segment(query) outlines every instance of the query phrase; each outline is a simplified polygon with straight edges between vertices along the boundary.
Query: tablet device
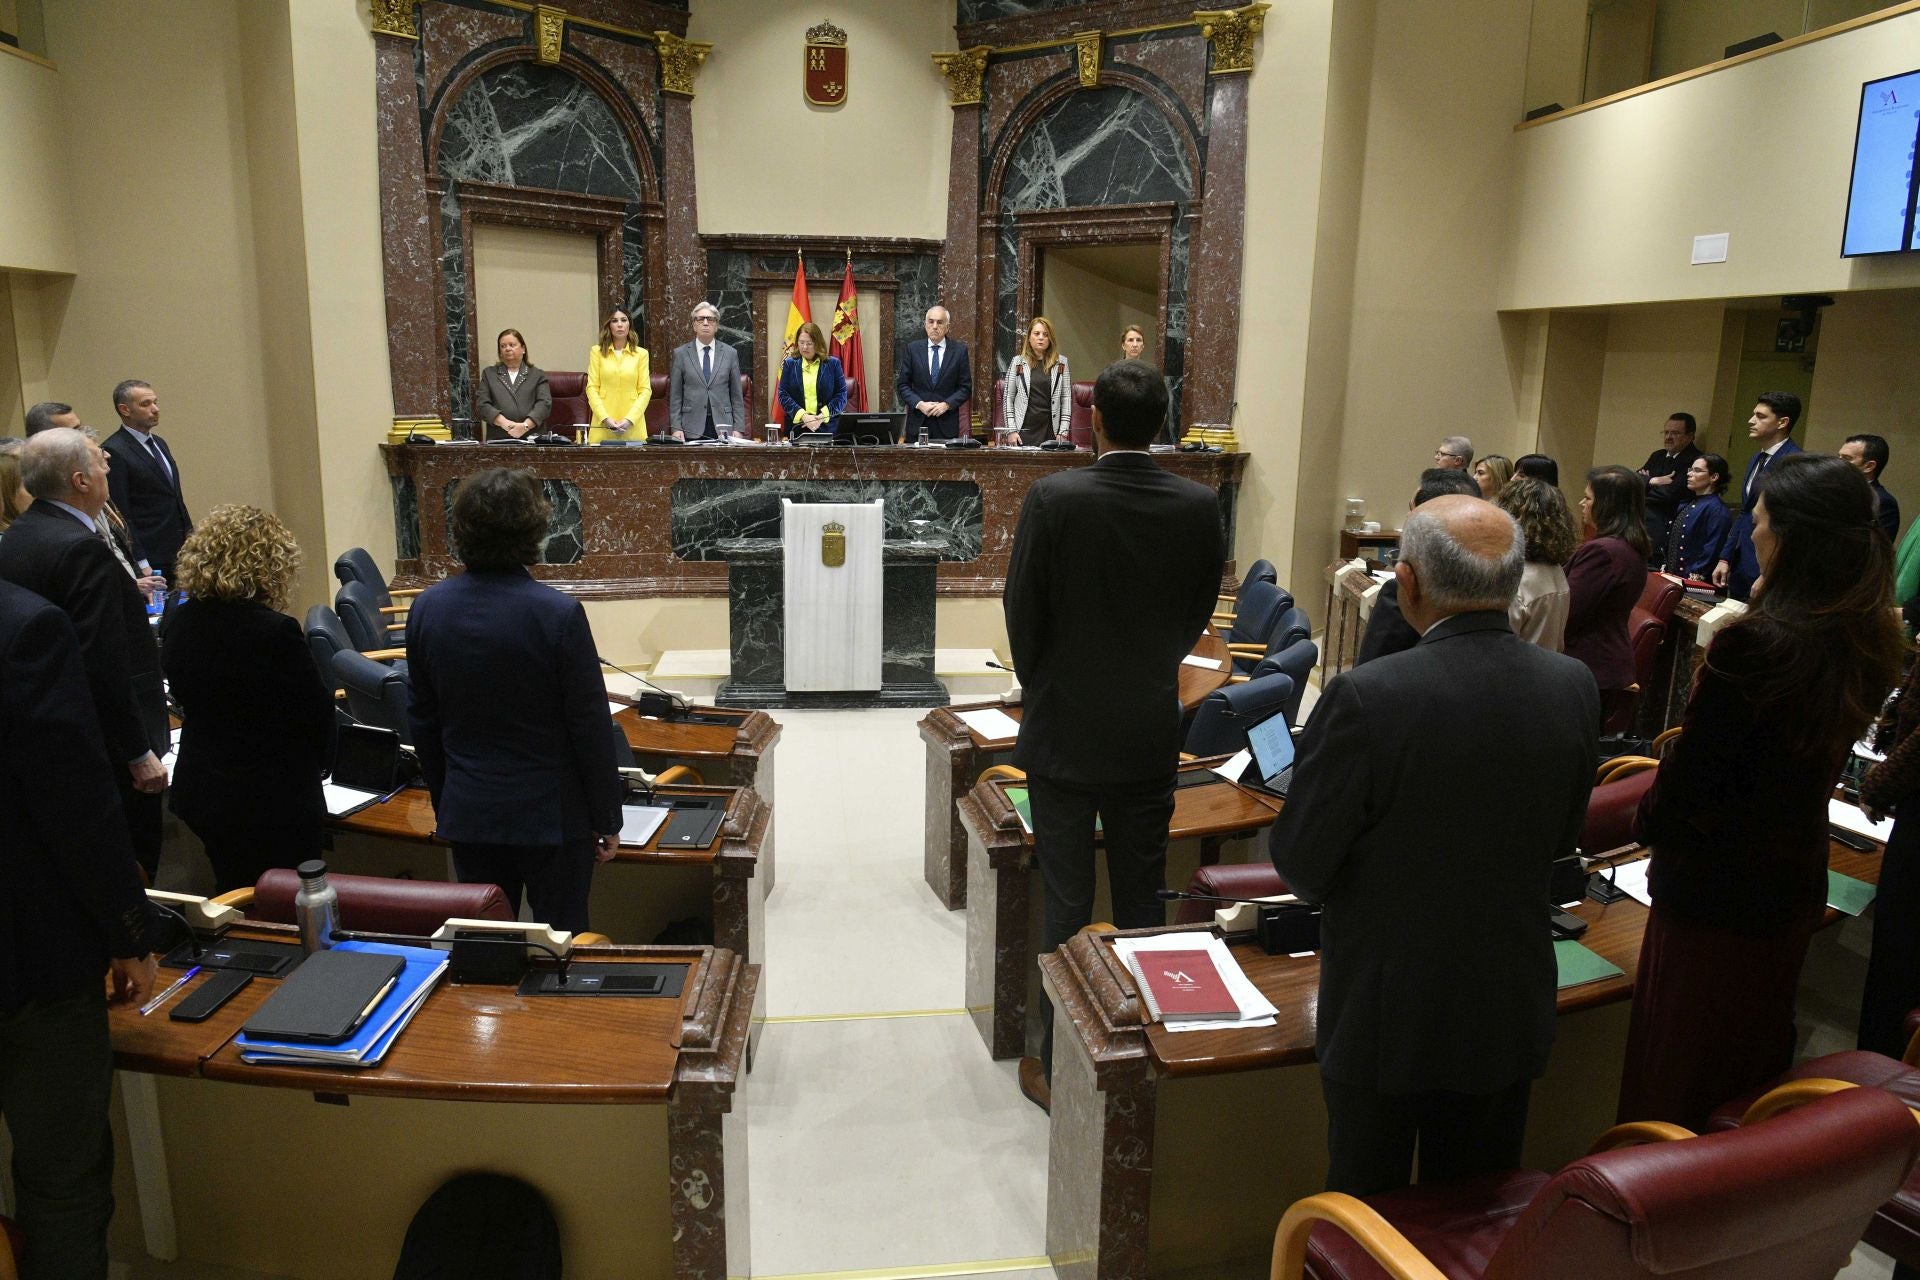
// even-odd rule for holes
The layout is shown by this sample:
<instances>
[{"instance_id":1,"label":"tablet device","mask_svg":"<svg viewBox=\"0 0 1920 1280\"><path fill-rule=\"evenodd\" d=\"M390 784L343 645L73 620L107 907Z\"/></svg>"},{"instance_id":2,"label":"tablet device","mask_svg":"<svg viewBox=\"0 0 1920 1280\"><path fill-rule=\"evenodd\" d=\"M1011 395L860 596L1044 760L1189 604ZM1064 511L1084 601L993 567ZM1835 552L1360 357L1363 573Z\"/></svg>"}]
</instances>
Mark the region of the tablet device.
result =
<instances>
[{"instance_id":1,"label":"tablet device","mask_svg":"<svg viewBox=\"0 0 1920 1280\"><path fill-rule=\"evenodd\" d=\"M338 786L381 794L391 791L400 781L401 740L398 734L390 730L368 725L355 723L340 725L330 782Z\"/></svg>"},{"instance_id":2,"label":"tablet device","mask_svg":"<svg viewBox=\"0 0 1920 1280\"><path fill-rule=\"evenodd\" d=\"M1248 785L1285 798L1292 780L1295 757L1295 744L1284 710L1278 710L1248 728L1248 742L1253 758L1241 780Z\"/></svg>"},{"instance_id":3,"label":"tablet device","mask_svg":"<svg viewBox=\"0 0 1920 1280\"><path fill-rule=\"evenodd\" d=\"M312 953L255 1012L242 1029L254 1038L329 1045L347 1039L371 1013L402 972L405 961L399 956L369 952L330 949Z\"/></svg>"}]
</instances>

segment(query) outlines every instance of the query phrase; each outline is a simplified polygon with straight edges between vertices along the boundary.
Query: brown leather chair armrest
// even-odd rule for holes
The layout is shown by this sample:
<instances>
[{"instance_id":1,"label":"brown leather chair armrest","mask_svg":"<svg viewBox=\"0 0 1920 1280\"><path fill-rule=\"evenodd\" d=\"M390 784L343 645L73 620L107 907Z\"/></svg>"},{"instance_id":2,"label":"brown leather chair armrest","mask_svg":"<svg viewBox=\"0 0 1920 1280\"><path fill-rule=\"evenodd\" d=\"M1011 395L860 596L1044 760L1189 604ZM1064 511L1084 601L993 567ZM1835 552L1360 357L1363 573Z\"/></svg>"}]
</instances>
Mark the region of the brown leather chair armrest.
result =
<instances>
[{"instance_id":1,"label":"brown leather chair armrest","mask_svg":"<svg viewBox=\"0 0 1920 1280\"><path fill-rule=\"evenodd\" d=\"M976 783L996 778L1014 782L1025 782L1027 776L1025 771L1010 765L993 765L983 770L977 779Z\"/></svg>"},{"instance_id":2,"label":"brown leather chair armrest","mask_svg":"<svg viewBox=\"0 0 1920 1280\"><path fill-rule=\"evenodd\" d=\"M1659 761L1650 757L1630 755L1612 758L1597 768L1595 785L1599 786L1648 769L1655 769L1659 767Z\"/></svg>"},{"instance_id":3,"label":"brown leather chair armrest","mask_svg":"<svg viewBox=\"0 0 1920 1280\"><path fill-rule=\"evenodd\" d=\"M410 609L410 604L396 604L392 605L379 607L379 612L386 615L398 615L407 613Z\"/></svg>"},{"instance_id":4,"label":"brown leather chair armrest","mask_svg":"<svg viewBox=\"0 0 1920 1280\"><path fill-rule=\"evenodd\" d=\"M590 931L584 931L574 935L572 940L575 945L603 945L612 941L606 934Z\"/></svg>"},{"instance_id":5,"label":"brown leather chair armrest","mask_svg":"<svg viewBox=\"0 0 1920 1280\"><path fill-rule=\"evenodd\" d=\"M1694 1132L1669 1122L1642 1121L1615 1125L1597 1138L1588 1148L1589 1155L1627 1146L1688 1139L1698 1136Z\"/></svg>"},{"instance_id":6,"label":"brown leather chair armrest","mask_svg":"<svg viewBox=\"0 0 1920 1280\"><path fill-rule=\"evenodd\" d=\"M213 904L233 907L244 913L254 900L256 890L255 886L245 886L221 894L210 899Z\"/></svg>"},{"instance_id":7,"label":"brown leather chair armrest","mask_svg":"<svg viewBox=\"0 0 1920 1280\"><path fill-rule=\"evenodd\" d=\"M1676 725L1665 730L1656 736L1651 745L1651 750L1656 756L1662 754L1666 745L1675 739L1681 734L1683 726Z\"/></svg>"},{"instance_id":8,"label":"brown leather chair armrest","mask_svg":"<svg viewBox=\"0 0 1920 1280\"><path fill-rule=\"evenodd\" d=\"M377 661L389 661L406 657L406 650L403 646L390 648L362 651L362 656Z\"/></svg>"},{"instance_id":9,"label":"brown leather chair armrest","mask_svg":"<svg viewBox=\"0 0 1920 1280\"><path fill-rule=\"evenodd\" d=\"M656 785L682 782L694 785L703 785L703 779L699 772L691 766L678 763L663 770L655 778Z\"/></svg>"},{"instance_id":10,"label":"brown leather chair armrest","mask_svg":"<svg viewBox=\"0 0 1920 1280\"><path fill-rule=\"evenodd\" d=\"M389 587L388 594L395 599L407 598L419 595L425 588L397 588Z\"/></svg>"},{"instance_id":11,"label":"brown leather chair armrest","mask_svg":"<svg viewBox=\"0 0 1920 1280\"><path fill-rule=\"evenodd\" d=\"M1446 1280L1446 1276L1379 1213L1359 1199L1342 1193L1326 1192L1296 1201L1286 1212L1276 1233L1270 1280L1300 1280L1304 1276L1309 1235L1316 1223L1325 1222L1339 1229L1359 1244L1376 1264L1394 1280Z\"/></svg>"},{"instance_id":12,"label":"brown leather chair armrest","mask_svg":"<svg viewBox=\"0 0 1920 1280\"><path fill-rule=\"evenodd\" d=\"M1773 1116L1835 1093L1858 1087L1852 1082L1822 1078L1808 1078L1788 1082L1769 1091L1749 1106L1739 1122L1741 1127L1761 1122Z\"/></svg>"},{"instance_id":13,"label":"brown leather chair armrest","mask_svg":"<svg viewBox=\"0 0 1920 1280\"><path fill-rule=\"evenodd\" d=\"M1236 657L1264 658L1267 654L1267 646L1261 644L1239 643L1230 643L1226 646L1230 654Z\"/></svg>"}]
</instances>

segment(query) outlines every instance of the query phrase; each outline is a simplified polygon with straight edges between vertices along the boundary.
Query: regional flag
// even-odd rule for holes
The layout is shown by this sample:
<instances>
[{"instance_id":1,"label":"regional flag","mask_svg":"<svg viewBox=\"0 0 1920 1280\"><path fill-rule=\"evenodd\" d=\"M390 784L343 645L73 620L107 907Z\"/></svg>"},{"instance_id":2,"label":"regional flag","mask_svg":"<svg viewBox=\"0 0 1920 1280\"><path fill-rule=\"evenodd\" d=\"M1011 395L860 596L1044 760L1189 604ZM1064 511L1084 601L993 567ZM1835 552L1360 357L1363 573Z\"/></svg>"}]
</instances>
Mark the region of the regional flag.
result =
<instances>
[{"instance_id":1,"label":"regional flag","mask_svg":"<svg viewBox=\"0 0 1920 1280\"><path fill-rule=\"evenodd\" d=\"M855 412L866 412L868 407L864 385L863 349L857 315L857 298L849 251L847 263L833 317L828 354L839 359L848 385L847 408Z\"/></svg>"},{"instance_id":2,"label":"regional flag","mask_svg":"<svg viewBox=\"0 0 1920 1280\"><path fill-rule=\"evenodd\" d=\"M810 306L804 269L804 256L797 254L796 274L783 334L783 359L793 357L795 353L795 339L800 326L811 321ZM788 420L779 399L778 374L776 370L771 405L772 420L784 425Z\"/></svg>"}]
</instances>

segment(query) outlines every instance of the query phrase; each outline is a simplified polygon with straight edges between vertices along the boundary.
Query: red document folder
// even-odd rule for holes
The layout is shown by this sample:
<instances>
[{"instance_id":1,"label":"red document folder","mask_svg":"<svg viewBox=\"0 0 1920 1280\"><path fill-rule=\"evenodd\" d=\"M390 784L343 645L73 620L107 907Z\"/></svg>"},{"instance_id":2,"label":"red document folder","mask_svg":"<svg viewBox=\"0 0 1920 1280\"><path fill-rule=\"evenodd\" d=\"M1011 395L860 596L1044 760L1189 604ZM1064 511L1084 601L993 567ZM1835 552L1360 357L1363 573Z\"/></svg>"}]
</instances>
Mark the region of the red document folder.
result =
<instances>
[{"instance_id":1,"label":"red document folder","mask_svg":"<svg viewBox=\"0 0 1920 1280\"><path fill-rule=\"evenodd\" d=\"M1155 1019L1238 1019L1241 1012L1207 950L1137 951L1129 960L1142 985L1142 995Z\"/></svg>"}]
</instances>

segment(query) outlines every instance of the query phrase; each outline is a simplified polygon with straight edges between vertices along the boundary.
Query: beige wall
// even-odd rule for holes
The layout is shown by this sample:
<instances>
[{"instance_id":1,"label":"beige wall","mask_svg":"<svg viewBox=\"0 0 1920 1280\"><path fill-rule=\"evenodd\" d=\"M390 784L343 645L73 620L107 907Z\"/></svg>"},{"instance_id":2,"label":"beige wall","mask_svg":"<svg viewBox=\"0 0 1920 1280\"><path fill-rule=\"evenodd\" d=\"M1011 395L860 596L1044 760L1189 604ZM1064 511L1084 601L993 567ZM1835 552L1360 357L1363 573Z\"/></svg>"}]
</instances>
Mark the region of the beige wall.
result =
<instances>
[{"instance_id":1,"label":"beige wall","mask_svg":"<svg viewBox=\"0 0 1920 1280\"><path fill-rule=\"evenodd\" d=\"M532 364L542 368L571 369L580 364L599 333L597 243L593 235L477 222L473 229L473 254L479 360L485 366L496 360L495 336L508 327L519 329L528 344Z\"/></svg>"},{"instance_id":2,"label":"beige wall","mask_svg":"<svg viewBox=\"0 0 1920 1280\"><path fill-rule=\"evenodd\" d=\"M1572 107L1582 101L1587 24L1587 0L1533 0L1528 47L1528 67L1522 112L1557 102L1563 107Z\"/></svg>"},{"instance_id":3,"label":"beige wall","mask_svg":"<svg viewBox=\"0 0 1920 1280\"><path fill-rule=\"evenodd\" d=\"M757 0L702 0L694 6L688 36L716 45L699 74L693 115L698 171L699 230L704 233L745 232L944 238L951 117L943 82L928 55L954 48L952 0L839 0L831 19L849 33L848 96L837 109L807 104L802 89L804 32L821 20L823 9Z\"/></svg>"},{"instance_id":4,"label":"beige wall","mask_svg":"<svg viewBox=\"0 0 1920 1280\"><path fill-rule=\"evenodd\" d=\"M1823 313L1809 414L1809 433L1802 446L1817 451L1836 451L1847 435L1871 432L1888 438L1891 456L1883 483L1902 504L1903 522L1920 515L1920 367L1913 354L1920 349L1920 291L1903 290L1841 297Z\"/></svg>"},{"instance_id":5,"label":"beige wall","mask_svg":"<svg viewBox=\"0 0 1920 1280\"><path fill-rule=\"evenodd\" d=\"M1501 308L1530 309L1920 285L1920 257L1842 260L1838 253L1848 191L1860 88L1864 81L1920 66L1920 11L1711 73L1567 118L1550 120L1518 131L1511 249L1500 264L1507 277L1497 296ZM1722 265L1689 266L1694 235L1730 232L1729 260Z\"/></svg>"},{"instance_id":6,"label":"beige wall","mask_svg":"<svg viewBox=\"0 0 1920 1280\"><path fill-rule=\"evenodd\" d=\"M1149 336L1149 359L1159 339L1160 321L1157 294L1114 279L1110 274L1086 268L1069 251L1048 253L1045 260L1042 311L1053 326L1059 350L1067 357L1075 380L1090 381L1118 355L1119 336L1126 324L1138 324ZM1154 260L1153 250L1145 253L1150 264Z\"/></svg>"},{"instance_id":7,"label":"beige wall","mask_svg":"<svg viewBox=\"0 0 1920 1280\"><path fill-rule=\"evenodd\" d=\"M62 146L61 73L27 58L0 53L0 170L5 176L5 197L0 199L0 269L71 273L77 268L71 211L72 190Z\"/></svg>"},{"instance_id":8,"label":"beige wall","mask_svg":"<svg viewBox=\"0 0 1920 1280\"><path fill-rule=\"evenodd\" d=\"M1658 78L1720 60L1727 46L1771 31L1786 39L1802 34L1806 0L1661 0L1654 35L1652 76Z\"/></svg>"},{"instance_id":9,"label":"beige wall","mask_svg":"<svg viewBox=\"0 0 1920 1280\"><path fill-rule=\"evenodd\" d=\"M1615 311L1607 321L1592 463L1619 464L1636 469L1661 442L1660 431L1670 413L1691 412L1700 423L1702 439L1708 437L1720 354L1724 307L1717 303L1691 303L1671 306L1626 308ZM1562 479L1570 491L1579 492L1574 478L1563 473Z\"/></svg>"}]
</instances>

